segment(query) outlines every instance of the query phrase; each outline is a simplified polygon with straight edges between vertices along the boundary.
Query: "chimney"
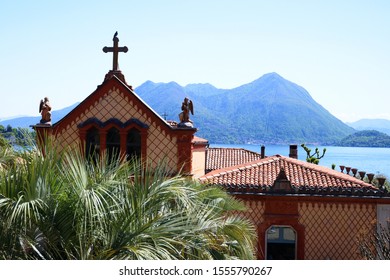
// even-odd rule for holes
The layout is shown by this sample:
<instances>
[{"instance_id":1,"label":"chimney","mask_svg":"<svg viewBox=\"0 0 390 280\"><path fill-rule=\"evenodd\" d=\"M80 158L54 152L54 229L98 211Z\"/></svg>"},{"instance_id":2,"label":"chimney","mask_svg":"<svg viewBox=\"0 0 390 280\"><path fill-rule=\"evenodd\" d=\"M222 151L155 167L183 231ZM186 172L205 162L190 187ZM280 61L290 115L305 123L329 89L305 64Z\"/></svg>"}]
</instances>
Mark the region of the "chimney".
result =
<instances>
[{"instance_id":1,"label":"chimney","mask_svg":"<svg viewBox=\"0 0 390 280\"><path fill-rule=\"evenodd\" d=\"M296 159L298 159L298 150L297 145L290 145L290 150L289 157Z\"/></svg>"},{"instance_id":2,"label":"chimney","mask_svg":"<svg viewBox=\"0 0 390 280\"><path fill-rule=\"evenodd\" d=\"M261 147L261 159L264 159L265 157L265 147L263 144Z\"/></svg>"}]
</instances>

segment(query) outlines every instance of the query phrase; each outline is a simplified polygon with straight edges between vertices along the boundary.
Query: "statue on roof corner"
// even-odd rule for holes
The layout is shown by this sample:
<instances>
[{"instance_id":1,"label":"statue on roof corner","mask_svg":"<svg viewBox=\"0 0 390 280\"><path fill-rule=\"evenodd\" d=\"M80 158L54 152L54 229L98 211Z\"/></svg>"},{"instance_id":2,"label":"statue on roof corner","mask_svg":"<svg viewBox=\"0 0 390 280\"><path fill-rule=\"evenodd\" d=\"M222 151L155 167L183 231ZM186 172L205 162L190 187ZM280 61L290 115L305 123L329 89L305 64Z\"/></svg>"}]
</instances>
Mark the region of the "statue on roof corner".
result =
<instances>
[{"instance_id":1,"label":"statue on roof corner","mask_svg":"<svg viewBox=\"0 0 390 280\"><path fill-rule=\"evenodd\" d=\"M49 101L48 97L45 97L44 99L40 101L39 109L39 113L41 113L42 119L41 117L40 124L51 124L51 110L52 108Z\"/></svg>"},{"instance_id":2,"label":"statue on roof corner","mask_svg":"<svg viewBox=\"0 0 390 280\"><path fill-rule=\"evenodd\" d=\"M190 119L190 112L193 116L194 113L194 110L192 101L186 97L182 103L181 109L182 111L179 115L180 122L178 125L178 127L193 127L193 123Z\"/></svg>"}]
</instances>

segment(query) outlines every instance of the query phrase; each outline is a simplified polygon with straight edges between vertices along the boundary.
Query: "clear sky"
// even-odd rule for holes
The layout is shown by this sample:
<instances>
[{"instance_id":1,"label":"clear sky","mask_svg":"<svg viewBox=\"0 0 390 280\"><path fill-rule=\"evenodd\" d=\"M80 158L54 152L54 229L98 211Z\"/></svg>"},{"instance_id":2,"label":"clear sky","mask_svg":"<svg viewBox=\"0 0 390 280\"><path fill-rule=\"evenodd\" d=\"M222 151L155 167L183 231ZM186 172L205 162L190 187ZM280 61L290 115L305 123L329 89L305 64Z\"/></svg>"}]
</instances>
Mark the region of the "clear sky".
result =
<instances>
[{"instance_id":1,"label":"clear sky","mask_svg":"<svg viewBox=\"0 0 390 280\"><path fill-rule=\"evenodd\" d=\"M54 109L60 109L82 100L95 90L112 66L112 55L101 52L104 46L111 46L113 34L118 31L121 46L126 45L129 49L128 53L119 55L119 65L128 83L136 87L148 80L159 82L175 81L184 86L189 83L210 83L219 88L232 88L252 81L269 72L276 72L285 78L306 88L313 98L342 121L353 121L363 118L390 118L390 1L384 0L306 0L163 0L159 1L139 0L116 1L100 0L33 1L13 0L0 0L0 74L1 118L20 115L38 115L39 100L48 95Z\"/></svg>"}]
</instances>

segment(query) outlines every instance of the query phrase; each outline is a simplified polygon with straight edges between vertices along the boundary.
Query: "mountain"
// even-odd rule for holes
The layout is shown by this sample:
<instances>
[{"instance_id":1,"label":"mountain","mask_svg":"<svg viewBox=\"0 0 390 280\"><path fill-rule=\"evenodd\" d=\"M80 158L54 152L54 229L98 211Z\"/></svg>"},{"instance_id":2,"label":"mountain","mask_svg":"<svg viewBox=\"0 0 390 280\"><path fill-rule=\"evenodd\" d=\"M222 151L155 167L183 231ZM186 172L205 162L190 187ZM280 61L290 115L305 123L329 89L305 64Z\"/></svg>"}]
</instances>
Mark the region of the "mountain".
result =
<instances>
[{"instance_id":1,"label":"mountain","mask_svg":"<svg viewBox=\"0 0 390 280\"><path fill-rule=\"evenodd\" d=\"M362 119L355 122L347 123L346 124L352 127L357 130L376 130L386 134L390 135L390 120L384 119Z\"/></svg>"},{"instance_id":2,"label":"mountain","mask_svg":"<svg viewBox=\"0 0 390 280\"><path fill-rule=\"evenodd\" d=\"M356 131L342 122L331 114L313 99L307 91L302 87L285 79L276 73L269 73L250 83L231 89L219 89L210 84L190 84L184 87L175 82L163 83L155 83L149 80L138 87L134 90L154 111L170 120L178 121L182 102L186 96L194 102L194 114L191 119L198 130L197 135L207 139L212 143L238 144L242 143L269 144L303 143L310 144L331 144L335 143ZM9 124L13 127L26 127L39 122L40 117L25 117L0 122L4 126ZM58 111L53 111L53 123L57 121L64 116L78 104L76 104Z\"/></svg>"},{"instance_id":3,"label":"mountain","mask_svg":"<svg viewBox=\"0 0 390 280\"><path fill-rule=\"evenodd\" d=\"M338 144L339 146L354 147L386 147L386 148L390 147L390 136L384 133L374 130L362 130L364 131L359 131L346 137L339 142Z\"/></svg>"},{"instance_id":4,"label":"mountain","mask_svg":"<svg viewBox=\"0 0 390 280\"><path fill-rule=\"evenodd\" d=\"M38 116L26 116L13 118L0 121L0 125L2 125L5 127L9 125L14 128L20 127L25 128L29 128L31 124L32 125L36 124L40 122L41 117L40 115ZM61 119L68 113L76 107L79 103L79 102L68 107L58 110L53 110L52 113L52 123L54 123L60 120Z\"/></svg>"},{"instance_id":5,"label":"mountain","mask_svg":"<svg viewBox=\"0 0 390 280\"><path fill-rule=\"evenodd\" d=\"M326 144L335 143L355 131L332 115L312 98L305 89L285 79L276 73L269 73L250 83L231 89L219 89L209 84L192 84L182 87L176 83L154 83L149 81L137 88L136 91L139 96L160 114L168 112L168 119L178 120L177 116L180 112L181 103L185 96L193 101L195 109L195 115L190 117L199 131L196 135L206 138L212 143L269 143L273 144L296 143L317 143Z\"/></svg>"}]
</instances>

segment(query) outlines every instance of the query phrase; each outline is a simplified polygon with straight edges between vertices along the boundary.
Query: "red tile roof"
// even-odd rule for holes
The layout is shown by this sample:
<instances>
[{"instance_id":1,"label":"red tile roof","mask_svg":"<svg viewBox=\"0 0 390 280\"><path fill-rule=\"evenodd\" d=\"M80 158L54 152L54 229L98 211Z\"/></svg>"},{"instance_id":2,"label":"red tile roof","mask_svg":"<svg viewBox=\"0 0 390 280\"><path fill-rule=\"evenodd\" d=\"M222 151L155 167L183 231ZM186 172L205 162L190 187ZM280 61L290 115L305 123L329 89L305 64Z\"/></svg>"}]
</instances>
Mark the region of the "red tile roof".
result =
<instances>
[{"instance_id":1,"label":"red tile roof","mask_svg":"<svg viewBox=\"0 0 390 280\"><path fill-rule=\"evenodd\" d=\"M194 136L192 142L192 143L199 144L207 144L209 143L207 139L202 138L195 135Z\"/></svg>"},{"instance_id":2,"label":"red tile roof","mask_svg":"<svg viewBox=\"0 0 390 280\"><path fill-rule=\"evenodd\" d=\"M222 169L228 167L237 165L261 159L261 155L255 152L250 151L242 148L208 148L206 152L206 173L207 173L213 170Z\"/></svg>"},{"instance_id":3,"label":"red tile roof","mask_svg":"<svg viewBox=\"0 0 390 280\"><path fill-rule=\"evenodd\" d=\"M372 194L379 191L376 187L350 175L321 166L309 163L300 160L278 155L273 156L212 171L199 178L200 182L224 186L229 192L252 193L264 192L272 190L275 180L282 169L284 169L288 180L290 181L291 185L295 192L304 193L339 193L360 192L363 194ZM222 161L227 162L227 159L221 159Z\"/></svg>"}]
</instances>

